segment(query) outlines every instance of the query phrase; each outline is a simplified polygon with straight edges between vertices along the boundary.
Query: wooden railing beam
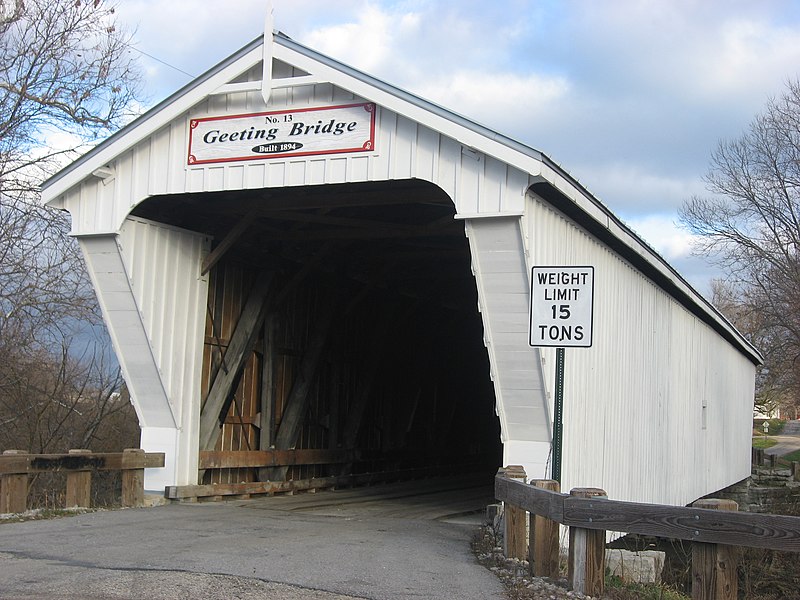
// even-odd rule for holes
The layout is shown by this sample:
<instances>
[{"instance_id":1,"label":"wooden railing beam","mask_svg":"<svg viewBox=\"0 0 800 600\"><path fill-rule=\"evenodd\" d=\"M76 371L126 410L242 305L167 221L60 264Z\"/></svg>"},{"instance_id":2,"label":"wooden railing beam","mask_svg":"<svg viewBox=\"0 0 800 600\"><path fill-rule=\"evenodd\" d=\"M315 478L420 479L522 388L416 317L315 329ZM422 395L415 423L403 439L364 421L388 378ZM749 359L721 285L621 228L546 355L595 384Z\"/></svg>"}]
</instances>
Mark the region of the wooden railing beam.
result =
<instances>
[{"instance_id":1,"label":"wooden railing beam","mask_svg":"<svg viewBox=\"0 0 800 600\"><path fill-rule=\"evenodd\" d=\"M287 450L236 451L202 451L199 455L199 469L255 468L280 467L284 466L334 464L350 462L358 455L355 451L321 449L289 449Z\"/></svg>"},{"instance_id":2,"label":"wooden railing beam","mask_svg":"<svg viewBox=\"0 0 800 600\"><path fill-rule=\"evenodd\" d=\"M144 469L165 467L165 453L148 453L139 449L130 449L117 453L93 453L89 450L71 450L66 454L31 454L16 450L6 450L0 457L0 513L20 513L27 510L28 474L46 472L67 472L66 507L89 507L91 498L91 479L93 470L122 470L123 489L122 506L142 506L144 498Z\"/></svg>"},{"instance_id":3,"label":"wooden railing beam","mask_svg":"<svg viewBox=\"0 0 800 600\"><path fill-rule=\"evenodd\" d=\"M684 507L573 497L538 488L498 475L495 480L495 498L566 525L589 529L604 530L699 542L800 552L800 517L751 513L743 513Z\"/></svg>"},{"instance_id":4,"label":"wooden railing beam","mask_svg":"<svg viewBox=\"0 0 800 600\"><path fill-rule=\"evenodd\" d=\"M164 467L165 461L165 453L147 453L143 456L129 457L120 452L114 453L93 453L89 455L51 454L31 454L15 451L5 451L0 458L0 475L60 471L65 471L88 468L95 470L122 470L130 468L157 468Z\"/></svg>"}]
</instances>

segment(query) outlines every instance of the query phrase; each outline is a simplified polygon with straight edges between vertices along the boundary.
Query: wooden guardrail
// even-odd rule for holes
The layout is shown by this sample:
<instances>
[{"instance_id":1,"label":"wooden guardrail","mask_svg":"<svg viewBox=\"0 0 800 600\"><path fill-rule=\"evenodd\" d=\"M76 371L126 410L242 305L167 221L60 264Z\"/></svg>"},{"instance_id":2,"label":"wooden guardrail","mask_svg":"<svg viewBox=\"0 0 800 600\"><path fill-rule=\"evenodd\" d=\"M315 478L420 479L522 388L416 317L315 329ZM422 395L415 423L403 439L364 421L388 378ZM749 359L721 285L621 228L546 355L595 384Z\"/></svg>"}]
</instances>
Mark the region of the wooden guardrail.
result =
<instances>
[{"instance_id":1,"label":"wooden guardrail","mask_svg":"<svg viewBox=\"0 0 800 600\"><path fill-rule=\"evenodd\" d=\"M200 451L199 456L199 469L254 468L303 465L338 464L351 462L359 456L355 451L341 450L292 449L288 450L238 451Z\"/></svg>"},{"instance_id":2,"label":"wooden guardrail","mask_svg":"<svg viewBox=\"0 0 800 600\"><path fill-rule=\"evenodd\" d=\"M547 488L557 487L557 481L535 480L526 485L521 467L509 467L499 471L495 479L495 496L508 506L530 513L530 538L527 545L516 543L506 545L517 555L506 555L513 558L529 559L533 576L557 576L559 544L557 523L570 527L569 572L568 581L572 589L593 596L602 595L606 531L612 531L691 541L693 558L692 575L692 594L694 599L712 600L735 599L737 595L736 562L736 547L752 547L800 553L800 517L735 512L738 507L734 501L712 499L700 500L691 507L681 507L608 500L604 491L594 488L575 488L568 495ZM516 518L506 521L506 526L517 527L516 531L506 530L506 539L525 539L525 521Z\"/></svg>"},{"instance_id":3,"label":"wooden guardrail","mask_svg":"<svg viewBox=\"0 0 800 600\"><path fill-rule=\"evenodd\" d=\"M46 472L66 472L66 507L90 507L92 472L102 470L120 470L122 474L122 505L126 507L141 507L144 502L144 469L165 467L165 453L148 453L140 449L129 449L116 453L94 453L85 449L75 449L66 454L32 454L18 450L6 450L0 457L0 513L19 513L27 510L29 475Z\"/></svg>"},{"instance_id":4,"label":"wooden guardrail","mask_svg":"<svg viewBox=\"0 0 800 600\"><path fill-rule=\"evenodd\" d=\"M201 472L217 469L288 467L310 465L348 465L341 475L321 476L302 479L262 481L171 486L165 487L165 497L172 500L191 501L199 499L220 499L233 496L244 498L256 495L268 495L320 490L341 487L353 487L397 480L463 472L471 472L486 465L467 462L460 462L450 459L463 459L461 455L440 456L440 465L425 454L411 455L407 453L383 454L365 460L359 450L335 449L281 449L245 451L200 451L197 465ZM417 458L423 466L406 466L402 468L382 468L381 464L410 459L412 465ZM355 465L360 466L359 473L348 473Z\"/></svg>"},{"instance_id":5,"label":"wooden guardrail","mask_svg":"<svg viewBox=\"0 0 800 600\"><path fill-rule=\"evenodd\" d=\"M371 471L362 473L333 476L314 477L306 479L271 481L261 481L237 483L218 483L194 485L166 486L165 497L170 500L193 501L200 499L216 500L233 496L245 498L255 495L269 495L291 493L306 491L313 492L326 489L363 486L405 479L410 479L441 475L443 467L434 466L416 468L396 469L385 471ZM447 467L447 474L455 474L461 472L475 472L475 465L470 464ZM242 462L253 468L261 464L252 464L246 460L232 463L226 461L222 464L235 464L240 467ZM201 464L211 464L214 457L208 457L206 462L201 458ZM285 466L278 463L267 466ZM303 462L290 464L311 464ZM325 462L315 464L330 464Z\"/></svg>"}]
</instances>

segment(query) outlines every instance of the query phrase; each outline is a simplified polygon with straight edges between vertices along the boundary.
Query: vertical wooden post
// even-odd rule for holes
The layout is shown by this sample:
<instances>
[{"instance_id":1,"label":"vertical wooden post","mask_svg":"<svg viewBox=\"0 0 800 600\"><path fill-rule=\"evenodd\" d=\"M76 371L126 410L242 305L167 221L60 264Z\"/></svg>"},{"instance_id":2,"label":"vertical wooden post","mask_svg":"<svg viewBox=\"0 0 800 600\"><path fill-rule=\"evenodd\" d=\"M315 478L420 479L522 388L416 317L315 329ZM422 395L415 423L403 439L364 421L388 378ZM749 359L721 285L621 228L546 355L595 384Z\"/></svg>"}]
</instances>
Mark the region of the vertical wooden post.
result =
<instances>
[{"instance_id":1,"label":"vertical wooden post","mask_svg":"<svg viewBox=\"0 0 800 600\"><path fill-rule=\"evenodd\" d=\"M505 504L504 511L505 530L504 541L504 555L508 558L526 559L527 551L527 528L526 511L519 507L508 504ZM501 470L505 477L512 479L518 479L525 480L526 476L523 466L513 465Z\"/></svg>"},{"instance_id":2,"label":"vertical wooden post","mask_svg":"<svg viewBox=\"0 0 800 600\"><path fill-rule=\"evenodd\" d=\"M89 507L91 495L91 470L76 470L67 472L66 491L66 508L79 507ZM73 449L69 450L69 455L80 455L91 454L91 450L85 449Z\"/></svg>"},{"instance_id":3,"label":"vertical wooden post","mask_svg":"<svg viewBox=\"0 0 800 600\"><path fill-rule=\"evenodd\" d=\"M792 461L792 474L794 481L800 481L800 462L796 461Z\"/></svg>"},{"instance_id":4,"label":"vertical wooden post","mask_svg":"<svg viewBox=\"0 0 800 600\"><path fill-rule=\"evenodd\" d=\"M569 527L569 550L568 581L570 589L591 596L599 596L603 594L604 586L605 552L606 532L602 530L587 529L576 527ZM570 491L570 496L581 498L606 498L607 494L604 490L596 488L575 488Z\"/></svg>"},{"instance_id":5,"label":"vertical wooden post","mask_svg":"<svg viewBox=\"0 0 800 600\"><path fill-rule=\"evenodd\" d=\"M276 400L275 389L275 367L276 363L275 336L277 329L275 314L265 316L263 327L263 336L260 405L260 413L261 417L259 433L259 450L270 450L273 446L273 431L275 420L275 404ZM271 469L266 467L259 467L257 471L258 482L268 480Z\"/></svg>"},{"instance_id":6,"label":"vertical wooden post","mask_svg":"<svg viewBox=\"0 0 800 600\"><path fill-rule=\"evenodd\" d=\"M28 473L14 473L0 476L0 513L21 513L27 511L28 479ZM2 455L22 455L29 453L21 450L5 450Z\"/></svg>"},{"instance_id":7,"label":"vertical wooden post","mask_svg":"<svg viewBox=\"0 0 800 600\"><path fill-rule=\"evenodd\" d=\"M143 449L123 449L122 490L122 507L140 507L144 505L144 468L130 469L126 468L126 459L143 459L145 454Z\"/></svg>"},{"instance_id":8,"label":"vertical wooden post","mask_svg":"<svg viewBox=\"0 0 800 600\"><path fill-rule=\"evenodd\" d=\"M692 600L735 600L738 595L737 567L738 551L736 547L732 546L694 542L692 546ZM702 499L693 503L692 507L716 510L738 511L738 505L735 501L719 499Z\"/></svg>"},{"instance_id":9,"label":"vertical wooden post","mask_svg":"<svg viewBox=\"0 0 800 600\"><path fill-rule=\"evenodd\" d=\"M543 516L530 513L529 518L529 556L531 575L539 577L549 577L556 580L559 575L560 544L559 539L559 524ZM554 480L534 480L529 482L536 487L560 493L560 483Z\"/></svg>"}]
</instances>

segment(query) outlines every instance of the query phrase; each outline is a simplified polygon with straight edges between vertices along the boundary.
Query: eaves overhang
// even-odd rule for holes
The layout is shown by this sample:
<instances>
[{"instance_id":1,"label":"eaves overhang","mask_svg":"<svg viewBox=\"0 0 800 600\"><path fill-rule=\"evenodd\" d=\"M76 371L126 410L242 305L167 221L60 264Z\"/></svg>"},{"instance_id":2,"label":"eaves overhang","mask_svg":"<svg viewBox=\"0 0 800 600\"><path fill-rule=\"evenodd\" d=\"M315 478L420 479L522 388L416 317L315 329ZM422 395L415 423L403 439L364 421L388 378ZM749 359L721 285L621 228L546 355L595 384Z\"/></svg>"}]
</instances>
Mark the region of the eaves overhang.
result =
<instances>
[{"instance_id":1,"label":"eaves overhang","mask_svg":"<svg viewBox=\"0 0 800 600\"><path fill-rule=\"evenodd\" d=\"M581 202L569 197L551 181L541 179L530 186L531 191L617 253L694 315L709 326L735 347L756 366L763 364L763 356L730 322L722 313L707 300L657 252L605 206L586 192L584 198L592 203L592 208L601 212L604 218L600 220L591 216L589 211L580 206Z\"/></svg>"}]
</instances>

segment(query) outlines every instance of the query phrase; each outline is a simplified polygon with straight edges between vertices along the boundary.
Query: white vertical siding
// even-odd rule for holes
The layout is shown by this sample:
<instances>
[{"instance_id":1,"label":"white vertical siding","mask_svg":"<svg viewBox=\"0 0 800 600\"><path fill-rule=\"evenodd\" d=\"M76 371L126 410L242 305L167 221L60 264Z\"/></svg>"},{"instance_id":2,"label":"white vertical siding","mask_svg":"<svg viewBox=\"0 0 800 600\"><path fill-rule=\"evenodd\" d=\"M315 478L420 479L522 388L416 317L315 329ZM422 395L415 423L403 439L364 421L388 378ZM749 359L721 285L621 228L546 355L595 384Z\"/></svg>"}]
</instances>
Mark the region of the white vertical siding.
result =
<instances>
[{"instance_id":1,"label":"white vertical siding","mask_svg":"<svg viewBox=\"0 0 800 600\"><path fill-rule=\"evenodd\" d=\"M754 365L712 329L629 264L543 202L530 197L525 220L530 256L528 268L537 265L593 265L595 269L595 303L593 348L566 350L565 381L563 487L596 486L605 489L612 498L678 504L684 504L749 476L749 447L754 379ZM543 350L547 387L552 390L554 350ZM701 418L704 403L709 408L705 430Z\"/></svg>"},{"instance_id":2,"label":"white vertical siding","mask_svg":"<svg viewBox=\"0 0 800 600\"><path fill-rule=\"evenodd\" d=\"M176 475L180 483L195 483L197 459L197 441L201 395L201 376L205 310L207 295L207 277L200 275L200 264L208 251L209 241L205 236L141 219L127 218L119 232L118 245L132 297L137 305L139 316L159 378L162 383L178 429L177 443L180 450L176 468ZM138 350L123 344L116 350L122 361Z\"/></svg>"},{"instance_id":3,"label":"white vertical siding","mask_svg":"<svg viewBox=\"0 0 800 600\"><path fill-rule=\"evenodd\" d=\"M262 105L259 94L243 93L212 96L201 101L186 114L151 135L117 158L112 165L115 175L106 181L90 177L81 184L79 193L72 191L62 196L63 206L73 214L73 231L75 235L116 232L134 207L151 195L208 192L415 178L432 181L452 197L458 214L464 217L511 215L520 215L524 207L524 191L527 186L527 174L481 152L469 148L425 126L389 110L379 108L376 120L376 151L360 154L297 157L250 162L187 166L188 120L194 118L308 106L323 106L332 102L361 102L366 101L329 83L276 91L268 106Z\"/></svg>"}]
</instances>

